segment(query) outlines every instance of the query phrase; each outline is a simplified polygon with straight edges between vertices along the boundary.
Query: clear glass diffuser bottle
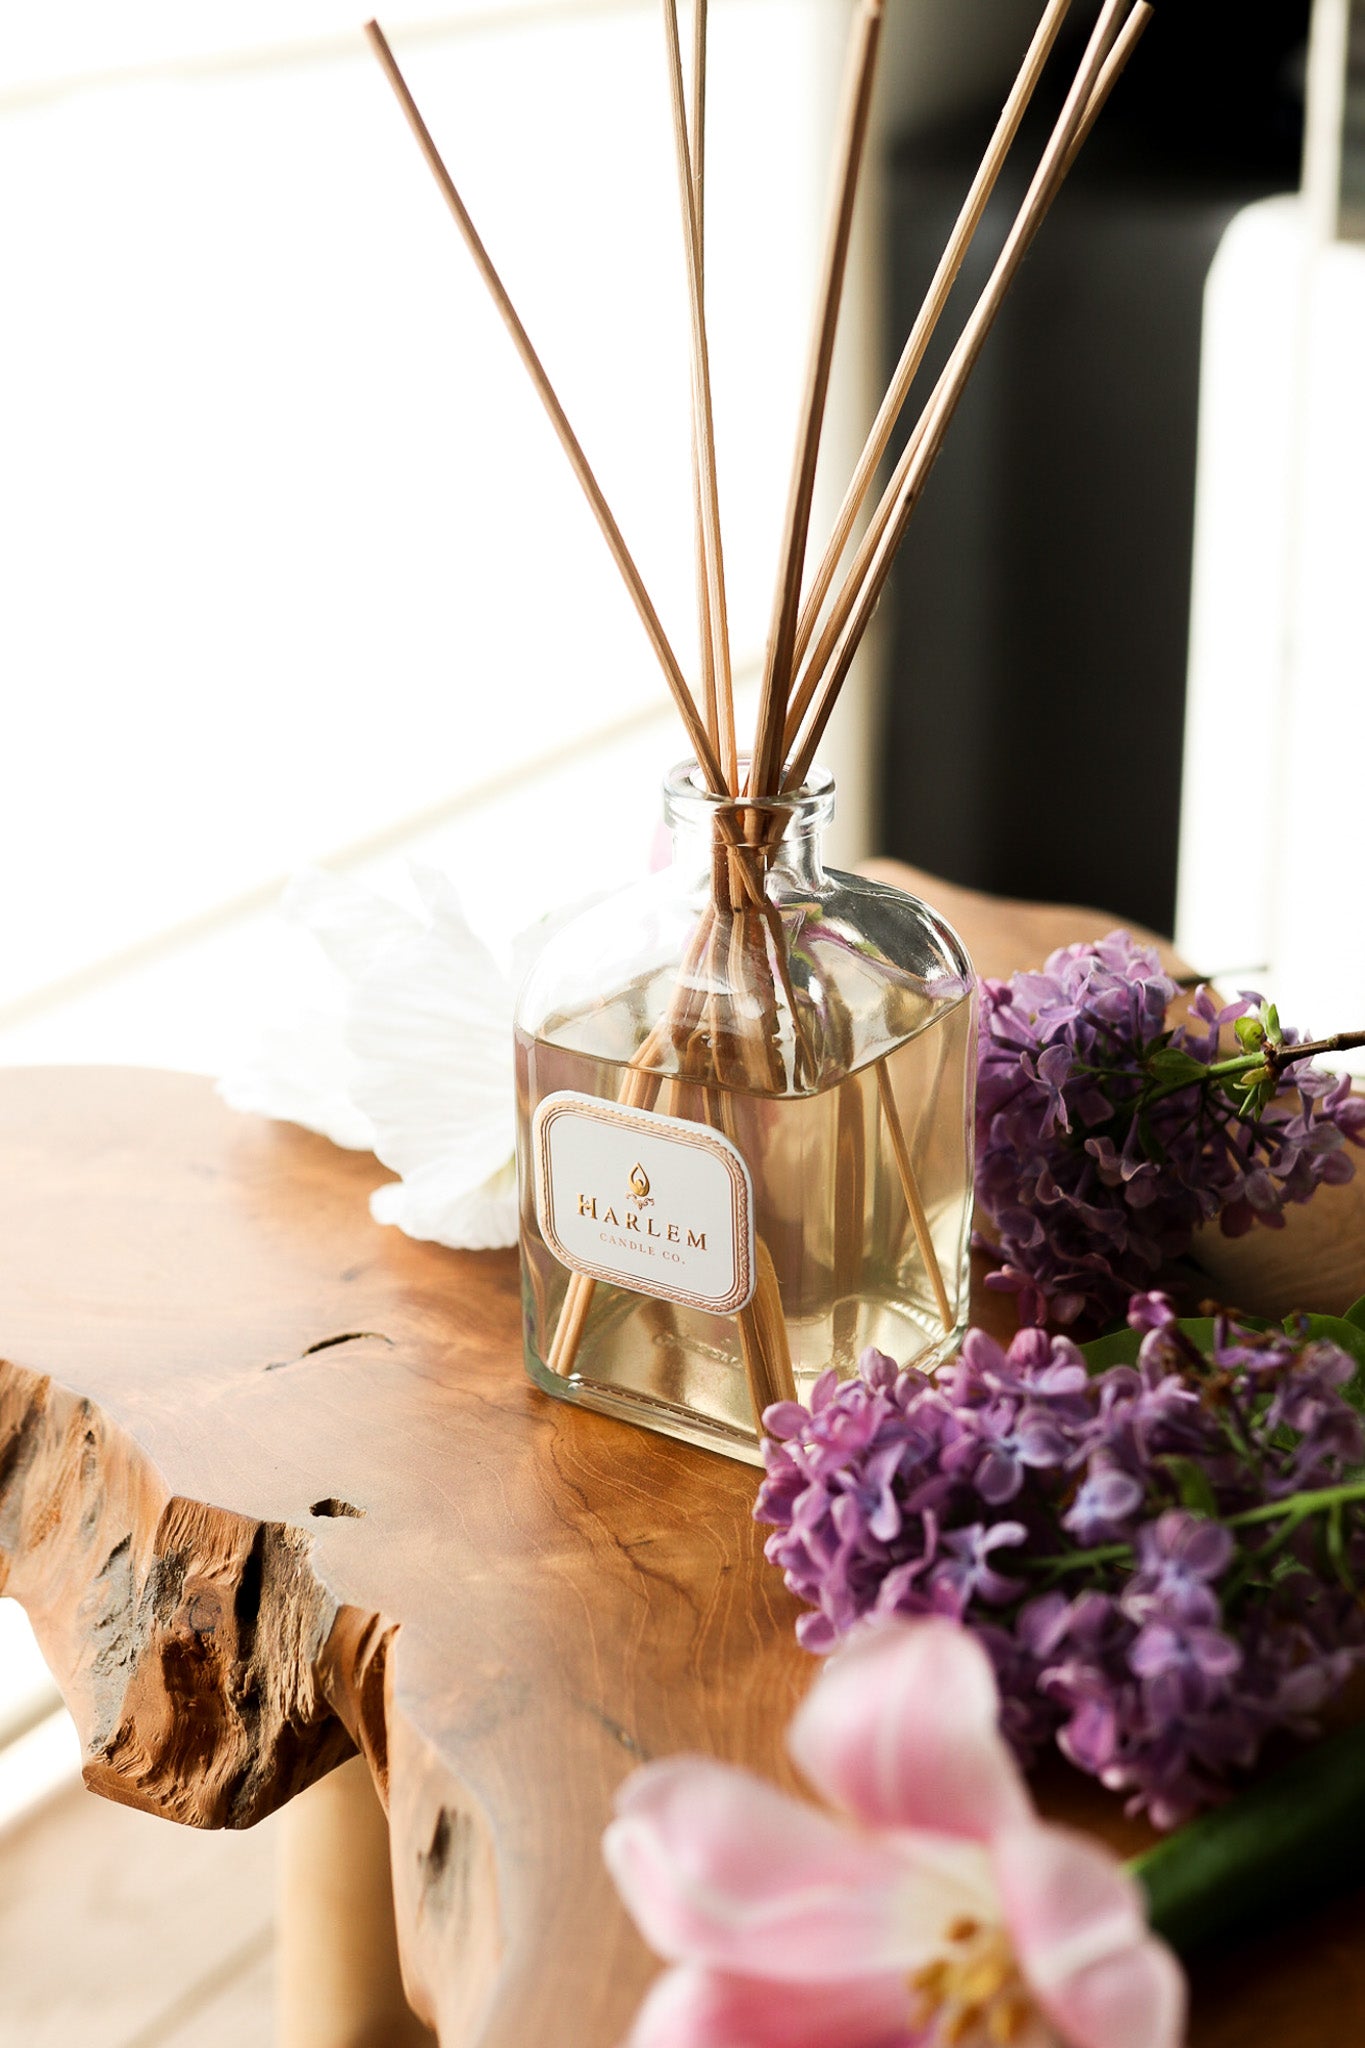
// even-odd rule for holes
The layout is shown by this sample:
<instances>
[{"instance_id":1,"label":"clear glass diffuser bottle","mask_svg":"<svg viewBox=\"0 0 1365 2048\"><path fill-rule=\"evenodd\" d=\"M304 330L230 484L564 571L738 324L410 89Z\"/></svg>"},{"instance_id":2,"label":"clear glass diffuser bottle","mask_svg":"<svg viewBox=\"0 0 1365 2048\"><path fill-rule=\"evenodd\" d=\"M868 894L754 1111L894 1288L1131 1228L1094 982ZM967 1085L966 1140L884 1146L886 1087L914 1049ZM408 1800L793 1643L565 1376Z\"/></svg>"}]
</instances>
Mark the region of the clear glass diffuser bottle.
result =
<instances>
[{"instance_id":1,"label":"clear glass diffuser bottle","mask_svg":"<svg viewBox=\"0 0 1365 2048\"><path fill-rule=\"evenodd\" d=\"M929 1370L955 1349L965 1319L972 1178L975 980L959 939L930 908L895 889L822 866L820 836L833 811L833 781L818 771L801 791L756 802L716 798L686 763L664 785L673 865L573 919L548 942L521 992L516 1023L521 1252L526 1366L545 1391L735 1456L758 1461L763 1407L805 1395L827 1367L849 1375L868 1344Z\"/></svg>"}]
</instances>

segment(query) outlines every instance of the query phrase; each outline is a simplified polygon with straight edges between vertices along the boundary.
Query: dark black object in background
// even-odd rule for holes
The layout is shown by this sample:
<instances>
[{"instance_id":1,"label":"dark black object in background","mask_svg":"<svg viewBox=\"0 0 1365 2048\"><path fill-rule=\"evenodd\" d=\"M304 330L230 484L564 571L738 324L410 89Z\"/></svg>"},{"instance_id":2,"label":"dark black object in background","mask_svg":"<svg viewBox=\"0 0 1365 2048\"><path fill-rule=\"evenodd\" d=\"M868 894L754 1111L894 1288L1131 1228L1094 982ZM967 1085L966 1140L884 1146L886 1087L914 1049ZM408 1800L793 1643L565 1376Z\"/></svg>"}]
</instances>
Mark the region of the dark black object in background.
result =
<instances>
[{"instance_id":1,"label":"dark black object in background","mask_svg":"<svg viewBox=\"0 0 1365 2048\"><path fill-rule=\"evenodd\" d=\"M1173 924L1188 627L1202 296L1208 268L1229 218L1252 199L1298 184L1307 0L1204 0L1162 6L1015 284L963 401L890 585L885 610L886 730L879 846L955 881L995 893L1086 902L1165 931ZM889 166L891 364L897 358L989 132L995 110L986 110L970 131L899 148ZM1031 127L1001 181L918 389L925 392L1002 242L1044 135ZM1230 734L1230 805L1238 738Z\"/></svg>"}]
</instances>

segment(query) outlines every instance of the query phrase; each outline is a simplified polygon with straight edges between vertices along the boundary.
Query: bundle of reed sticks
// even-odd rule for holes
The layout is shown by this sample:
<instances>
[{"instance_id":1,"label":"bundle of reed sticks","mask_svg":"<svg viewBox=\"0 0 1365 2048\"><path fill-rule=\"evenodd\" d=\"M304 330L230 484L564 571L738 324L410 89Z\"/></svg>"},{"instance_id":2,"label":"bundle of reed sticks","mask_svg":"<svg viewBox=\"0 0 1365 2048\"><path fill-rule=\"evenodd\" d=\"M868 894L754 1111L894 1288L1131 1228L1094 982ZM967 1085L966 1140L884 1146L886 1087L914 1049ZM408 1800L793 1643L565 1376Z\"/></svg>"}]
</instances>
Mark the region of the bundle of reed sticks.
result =
<instances>
[{"instance_id":1,"label":"bundle of reed sticks","mask_svg":"<svg viewBox=\"0 0 1365 2048\"><path fill-rule=\"evenodd\" d=\"M1105 0L1005 243L855 544L861 518L962 265L1072 2L1048 0L859 457L823 554L808 576L808 546L818 457L859 178L870 122L884 0L860 0L852 25L836 138L830 201L754 739L744 752L737 743L704 286L707 0L693 0L689 91L675 0L661 0L690 320L692 463L700 659L696 689L690 686L601 488L377 23L365 31L587 497L664 673L706 786L718 803L711 895L692 935L671 1002L635 1052L620 1098L630 1108L649 1108L671 1090L671 1104L725 1130L734 1092L778 1094L812 1084L828 1064L813 1036L826 1025L793 984L781 918L769 895L768 873L788 819L782 800L802 787L974 365L1019 266L1153 11L1147 0ZM738 1317L740 1343L756 1419L768 1403L794 1397L793 1371L772 1262L760 1237L754 1299ZM878 1074L880 1104L918 1250L945 1333L955 1318L885 1069ZM561 1375L573 1371L597 1283L577 1272L571 1278L546 1363Z\"/></svg>"},{"instance_id":2,"label":"bundle of reed sticks","mask_svg":"<svg viewBox=\"0 0 1365 2048\"><path fill-rule=\"evenodd\" d=\"M1048 0L864 445L825 549L807 577L808 544L817 464L859 178L869 127L884 0L860 0L851 31L834 155L832 188L754 741L744 755L737 749L725 569L718 494L704 277L707 0L693 0L690 93L685 79L677 0L661 0L690 313L693 472L700 655L698 688L690 687L616 520L377 22L365 25L373 47L588 499L650 640L707 784L714 794L763 798L803 784L982 346L1031 243L1154 10L1147 0L1106 0L1006 240L851 555L851 543L934 333L1072 1Z\"/></svg>"}]
</instances>

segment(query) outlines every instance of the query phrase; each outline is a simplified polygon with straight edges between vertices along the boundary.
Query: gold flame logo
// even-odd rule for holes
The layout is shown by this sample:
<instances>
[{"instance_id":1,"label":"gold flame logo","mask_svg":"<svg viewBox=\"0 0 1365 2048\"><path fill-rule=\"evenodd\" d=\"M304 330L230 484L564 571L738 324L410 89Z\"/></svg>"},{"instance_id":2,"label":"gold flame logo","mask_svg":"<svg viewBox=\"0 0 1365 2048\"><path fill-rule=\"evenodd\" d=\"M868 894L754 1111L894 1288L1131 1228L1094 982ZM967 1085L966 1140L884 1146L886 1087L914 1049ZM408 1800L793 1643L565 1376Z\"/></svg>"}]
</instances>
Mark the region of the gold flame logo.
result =
<instances>
[{"instance_id":1,"label":"gold flame logo","mask_svg":"<svg viewBox=\"0 0 1365 2048\"><path fill-rule=\"evenodd\" d=\"M642 1165L637 1162L630 1171L628 1178L630 1189L637 1202L645 1205L649 1196L651 1183Z\"/></svg>"}]
</instances>

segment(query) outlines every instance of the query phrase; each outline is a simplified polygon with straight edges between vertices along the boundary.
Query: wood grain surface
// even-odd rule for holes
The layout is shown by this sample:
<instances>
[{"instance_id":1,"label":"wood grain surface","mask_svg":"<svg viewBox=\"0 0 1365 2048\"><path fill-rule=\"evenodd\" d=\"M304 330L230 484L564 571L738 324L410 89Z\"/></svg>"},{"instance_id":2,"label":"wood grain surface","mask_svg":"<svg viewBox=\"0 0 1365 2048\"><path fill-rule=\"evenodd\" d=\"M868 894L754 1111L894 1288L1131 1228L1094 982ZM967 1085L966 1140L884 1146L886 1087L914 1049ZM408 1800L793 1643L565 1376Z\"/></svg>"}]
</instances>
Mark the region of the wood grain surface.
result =
<instances>
[{"instance_id":1,"label":"wood grain surface","mask_svg":"<svg viewBox=\"0 0 1365 2048\"><path fill-rule=\"evenodd\" d=\"M446 2046L613 2048L655 1965L618 1908L597 1849L615 1785L637 1761L689 1748L744 1762L789 1783L781 1731L813 1668L793 1642L794 1604L762 1557L751 1469L546 1399L522 1375L515 1255L451 1253L373 1224L366 1202L383 1169L300 1131L228 1112L202 1079L135 1070L10 1070L0 1080L0 1583L26 1605L85 1741L87 1783L110 1798L198 1826L248 1826L360 1746L389 1804L397 1907L409 1994ZM1203 2048L1318 2048L1328 2011L1365 2013L1365 1956L1327 1924L1218 1978L1194 2030ZM1106 925L1091 913L1026 910L936 891L985 968L997 972ZM1060 1768L1043 1783L1047 1805L1129 1847L1142 1839L1102 1793ZM1342 1239L1361 1251L1361 1198L1350 1188Z\"/></svg>"}]
</instances>

